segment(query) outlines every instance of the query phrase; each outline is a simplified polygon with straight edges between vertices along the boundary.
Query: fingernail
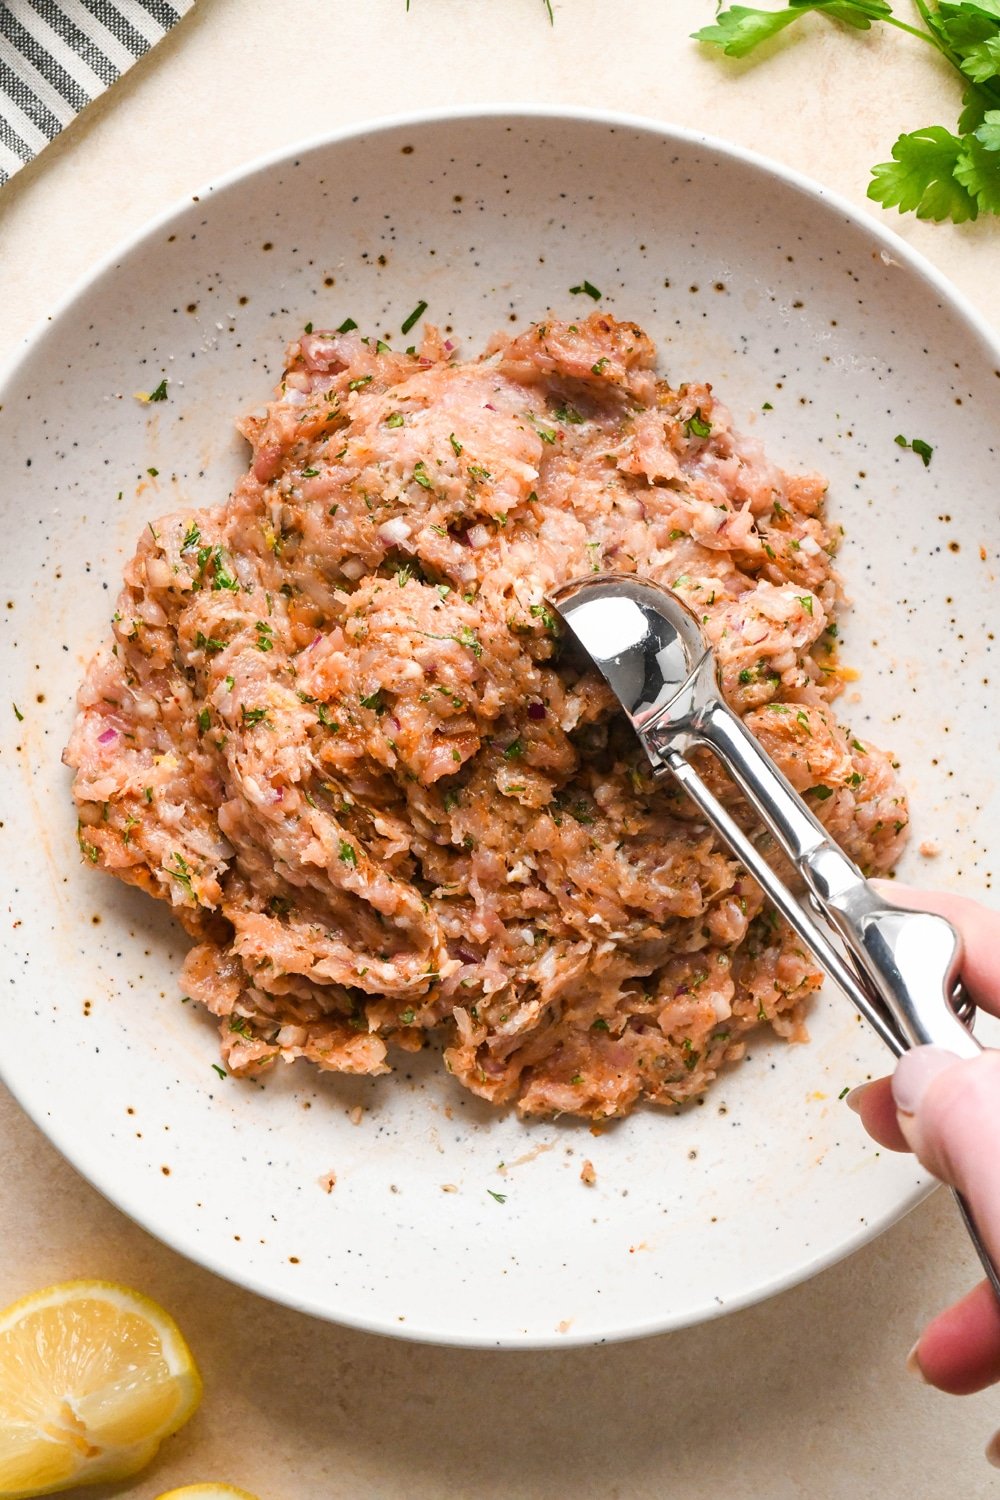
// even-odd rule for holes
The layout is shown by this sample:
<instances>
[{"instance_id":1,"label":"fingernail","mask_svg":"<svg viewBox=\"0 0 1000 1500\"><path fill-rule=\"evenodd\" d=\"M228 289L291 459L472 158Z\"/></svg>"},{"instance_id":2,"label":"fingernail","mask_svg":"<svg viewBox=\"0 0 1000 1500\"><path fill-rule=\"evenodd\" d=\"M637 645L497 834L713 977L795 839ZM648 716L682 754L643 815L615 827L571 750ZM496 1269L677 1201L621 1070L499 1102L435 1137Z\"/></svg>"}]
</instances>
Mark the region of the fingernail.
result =
<instances>
[{"instance_id":1,"label":"fingernail","mask_svg":"<svg viewBox=\"0 0 1000 1500\"><path fill-rule=\"evenodd\" d=\"M845 1097L844 1103L854 1112L860 1114L861 1099L870 1085L864 1084L853 1088Z\"/></svg>"},{"instance_id":2,"label":"fingernail","mask_svg":"<svg viewBox=\"0 0 1000 1500\"><path fill-rule=\"evenodd\" d=\"M996 1468L1000 1468L1000 1430L993 1435L987 1446L985 1453L987 1461Z\"/></svg>"},{"instance_id":3,"label":"fingernail","mask_svg":"<svg viewBox=\"0 0 1000 1500\"><path fill-rule=\"evenodd\" d=\"M922 1381L926 1383L926 1377L920 1364L918 1356L919 1345L920 1341L918 1340L911 1349L906 1359L905 1365L908 1372ZM987 1456L989 1456L989 1450L987 1450Z\"/></svg>"},{"instance_id":4,"label":"fingernail","mask_svg":"<svg viewBox=\"0 0 1000 1500\"><path fill-rule=\"evenodd\" d=\"M945 1049L933 1046L919 1046L903 1054L898 1063L892 1079L892 1093L897 1110L903 1114L915 1115L929 1087L936 1077L959 1060L956 1055Z\"/></svg>"}]
</instances>

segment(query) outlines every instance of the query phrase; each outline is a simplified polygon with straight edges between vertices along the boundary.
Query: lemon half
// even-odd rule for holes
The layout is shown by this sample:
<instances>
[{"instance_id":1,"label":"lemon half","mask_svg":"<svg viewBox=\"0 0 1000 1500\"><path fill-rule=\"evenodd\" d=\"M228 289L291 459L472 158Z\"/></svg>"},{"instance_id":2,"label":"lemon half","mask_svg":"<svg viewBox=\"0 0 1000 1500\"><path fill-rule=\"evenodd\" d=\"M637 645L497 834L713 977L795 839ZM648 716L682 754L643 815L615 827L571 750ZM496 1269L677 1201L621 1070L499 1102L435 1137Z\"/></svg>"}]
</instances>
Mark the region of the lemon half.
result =
<instances>
[{"instance_id":1,"label":"lemon half","mask_svg":"<svg viewBox=\"0 0 1000 1500\"><path fill-rule=\"evenodd\" d=\"M0 1313L0 1500L26 1499L74 1486L127 1478L150 1461L163 1438L176 1431L194 1412L201 1398L202 1382L190 1352L175 1323L157 1304L129 1288L105 1282L80 1280L50 1287L24 1298Z\"/></svg>"},{"instance_id":2,"label":"lemon half","mask_svg":"<svg viewBox=\"0 0 1000 1500\"><path fill-rule=\"evenodd\" d=\"M169 1491L159 1496L156 1500L225 1500L225 1497L236 1497L236 1500L258 1500L247 1491L226 1484L216 1483L198 1483Z\"/></svg>"}]
</instances>

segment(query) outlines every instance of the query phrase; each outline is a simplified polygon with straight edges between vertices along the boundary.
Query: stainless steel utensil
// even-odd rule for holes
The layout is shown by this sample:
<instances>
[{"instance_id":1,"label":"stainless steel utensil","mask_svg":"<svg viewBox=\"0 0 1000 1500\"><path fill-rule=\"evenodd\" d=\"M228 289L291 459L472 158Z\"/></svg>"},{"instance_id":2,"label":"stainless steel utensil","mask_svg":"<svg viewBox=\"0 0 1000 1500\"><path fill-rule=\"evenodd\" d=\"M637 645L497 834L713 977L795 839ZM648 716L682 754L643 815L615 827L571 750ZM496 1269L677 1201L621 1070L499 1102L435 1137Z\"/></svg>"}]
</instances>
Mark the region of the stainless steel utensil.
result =
<instances>
[{"instance_id":1,"label":"stainless steel utensil","mask_svg":"<svg viewBox=\"0 0 1000 1500\"><path fill-rule=\"evenodd\" d=\"M970 1029L976 1012L960 984L961 939L951 923L936 914L898 908L876 891L828 834L804 801L721 698L717 665L696 617L676 595L634 575L603 573L567 583L552 596L552 603L568 629L605 678L627 715L657 775L673 775L836 983L897 1057L911 1047L929 1042L968 1059L983 1050ZM698 745L714 751L802 878L809 904L829 929L819 927L685 758ZM1000 1298L1000 1276L981 1240L966 1203L956 1195L975 1247L996 1294Z\"/></svg>"}]
</instances>

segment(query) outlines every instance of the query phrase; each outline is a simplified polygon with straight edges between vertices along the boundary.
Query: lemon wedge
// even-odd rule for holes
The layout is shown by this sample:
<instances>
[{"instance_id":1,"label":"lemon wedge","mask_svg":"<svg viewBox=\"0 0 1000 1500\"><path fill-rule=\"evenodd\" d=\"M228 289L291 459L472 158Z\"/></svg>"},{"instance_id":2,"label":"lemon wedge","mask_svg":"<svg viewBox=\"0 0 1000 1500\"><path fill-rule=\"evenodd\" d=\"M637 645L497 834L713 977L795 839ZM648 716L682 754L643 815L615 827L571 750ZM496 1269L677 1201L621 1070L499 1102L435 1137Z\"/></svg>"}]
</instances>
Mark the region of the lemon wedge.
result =
<instances>
[{"instance_id":1,"label":"lemon wedge","mask_svg":"<svg viewBox=\"0 0 1000 1500\"><path fill-rule=\"evenodd\" d=\"M226 1484L216 1483L198 1483L169 1491L159 1496L156 1500L225 1500L225 1497L236 1497L236 1500L258 1500L247 1491Z\"/></svg>"},{"instance_id":2,"label":"lemon wedge","mask_svg":"<svg viewBox=\"0 0 1000 1500\"><path fill-rule=\"evenodd\" d=\"M25 1500L73 1486L127 1478L150 1461L163 1438L176 1431L194 1412L201 1398L202 1382L188 1347L174 1322L157 1304L133 1290L107 1282L81 1280L50 1287L24 1298L0 1313L0 1500Z\"/></svg>"}]
</instances>

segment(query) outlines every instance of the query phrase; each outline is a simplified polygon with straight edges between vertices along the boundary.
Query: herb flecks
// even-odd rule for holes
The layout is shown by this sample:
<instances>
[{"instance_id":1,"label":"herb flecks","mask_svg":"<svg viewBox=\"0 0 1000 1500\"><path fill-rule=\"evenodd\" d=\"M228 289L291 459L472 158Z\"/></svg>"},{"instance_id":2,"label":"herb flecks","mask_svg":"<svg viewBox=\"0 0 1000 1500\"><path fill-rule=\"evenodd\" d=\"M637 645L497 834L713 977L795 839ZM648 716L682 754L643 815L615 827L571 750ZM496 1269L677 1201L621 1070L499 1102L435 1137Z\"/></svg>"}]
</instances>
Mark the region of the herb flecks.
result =
<instances>
[{"instance_id":1,"label":"herb flecks","mask_svg":"<svg viewBox=\"0 0 1000 1500\"><path fill-rule=\"evenodd\" d=\"M401 333L405 335L409 333L426 311L428 307L428 302L422 299L413 310L406 318L401 325Z\"/></svg>"},{"instance_id":2,"label":"herb flecks","mask_svg":"<svg viewBox=\"0 0 1000 1500\"><path fill-rule=\"evenodd\" d=\"M457 643L470 649L478 661L483 655L483 647L472 627L464 626L452 637Z\"/></svg>"},{"instance_id":3,"label":"herb flecks","mask_svg":"<svg viewBox=\"0 0 1000 1500\"><path fill-rule=\"evenodd\" d=\"M192 882L193 878L193 873L189 864L181 854L174 852L172 856L173 866L166 866L167 873L180 884L188 896L197 903L197 897L194 891Z\"/></svg>"},{"instance_id":4,"label":"herb flecks","mask_svg":"<svg viewBox=\"0 0 1000 1500\"><path fill-rule=\"evenodd\" d=\"M919 437L908 440L903 434L898 434L894 440L899 447L911 450L920 457L925 468L929 468L934 452L933 447ZM1000 173L1000 157L998 157L997 169Z\"/></svg>"},{"instance_id":5,"label":"herb flecks","mask_svg":"<svg viewBox=\"0 0 1000 1500\"><path fill-rule=\"evenodd\" d=\"M241 707L241 719L245 726L252 727L261 725L272 727L267 708L263 707L247 707L244 703Z\"/></svg>"},{"instance_id":6,"label":"herb flecks","mask_svg":"<svg viewBox=\"0 0 1000 1500\"><path fill-rule=\"evenodd\" d=\"M148 392L135 391L135 398L143 404L159 403L168 400L168 394L167 389L169 381L164 377L153 390Z\"/></svg>"},{"instance_id":7,"label":"herb flecks","mask_svg":"<svg viewBox=\"0 0 1000 1500\"><path fill-rule=\"evenodd\" d=\"M530 611L531 617L540 619L546 632L554 637L558 635L558 624L555 614L545 603L530 605Z\"/></svg>"}]
</instances>

